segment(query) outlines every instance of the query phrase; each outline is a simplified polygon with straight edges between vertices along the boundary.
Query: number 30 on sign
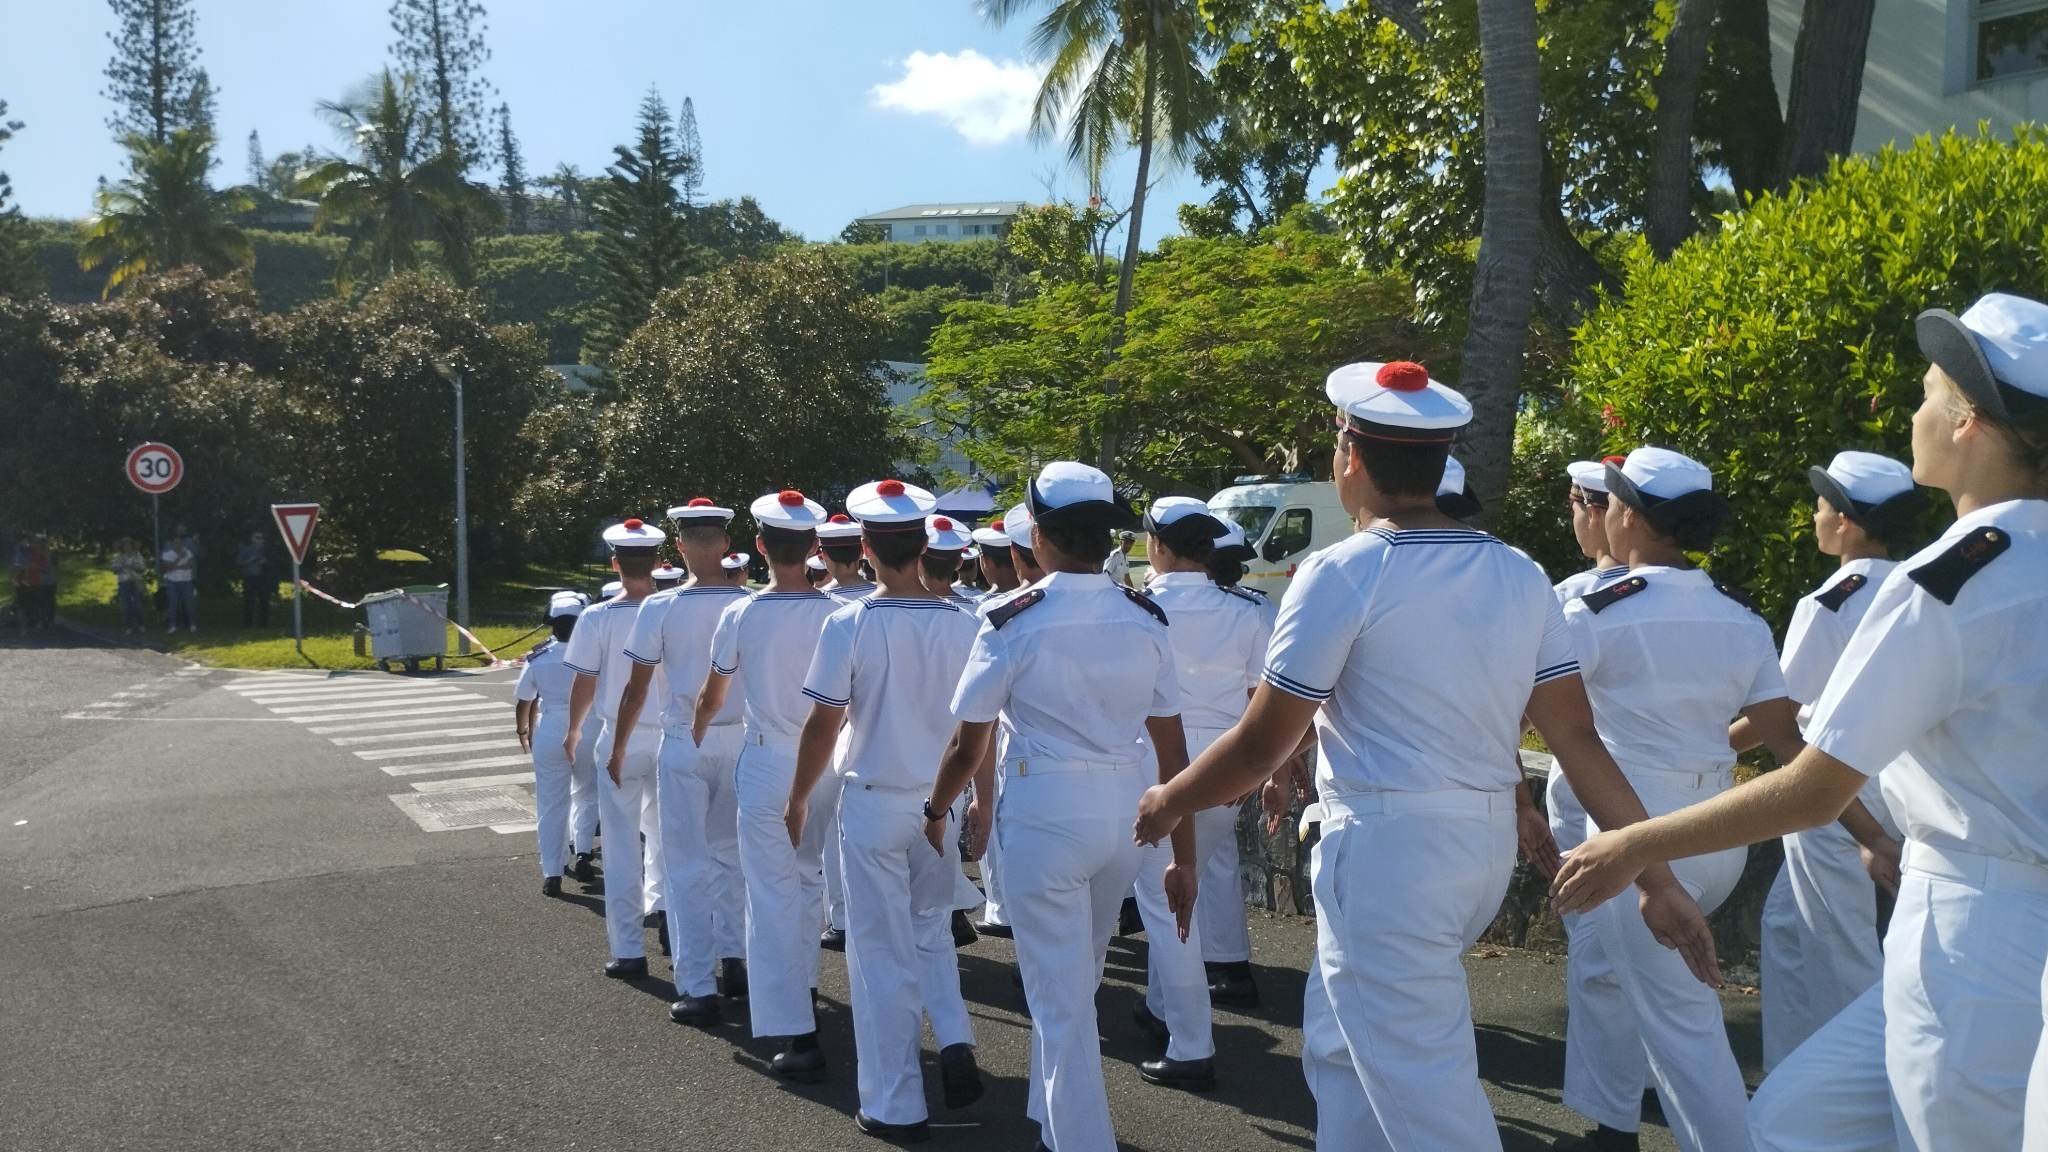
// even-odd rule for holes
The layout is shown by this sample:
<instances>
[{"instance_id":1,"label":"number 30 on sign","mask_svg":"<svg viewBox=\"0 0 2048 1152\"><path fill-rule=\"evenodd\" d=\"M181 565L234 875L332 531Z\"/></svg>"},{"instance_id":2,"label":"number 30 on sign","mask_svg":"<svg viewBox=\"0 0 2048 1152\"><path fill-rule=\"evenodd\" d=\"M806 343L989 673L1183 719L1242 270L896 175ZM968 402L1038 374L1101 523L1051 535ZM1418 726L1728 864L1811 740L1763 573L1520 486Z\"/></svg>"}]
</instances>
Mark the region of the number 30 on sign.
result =
<instances>
[{"instance_id":1,"label":"number 30 on sign","mask_svg":"<svg viewBox=\"0 0 2048 1152\"><path fill-rule=\"evenodd\" d=\"M144 442L131 449L126 461L126 474L131 483L142 492L153 495L161 495L177 487L182 479L184 468L181 456L176 450L167 445L155 442Z\"/></svg>"}]
</instances>

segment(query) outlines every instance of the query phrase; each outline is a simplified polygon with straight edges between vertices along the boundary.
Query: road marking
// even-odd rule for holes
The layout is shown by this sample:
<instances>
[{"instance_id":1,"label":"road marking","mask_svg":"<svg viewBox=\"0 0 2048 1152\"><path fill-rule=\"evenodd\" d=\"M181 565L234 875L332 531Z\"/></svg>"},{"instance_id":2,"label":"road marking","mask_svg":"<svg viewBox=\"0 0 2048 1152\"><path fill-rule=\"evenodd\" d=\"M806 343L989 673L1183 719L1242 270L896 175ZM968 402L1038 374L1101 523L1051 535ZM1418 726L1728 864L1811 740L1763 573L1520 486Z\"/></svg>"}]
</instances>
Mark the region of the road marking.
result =
<instances>
[{"instance_id":1,"label":"road marking","mask_svg":"<svg viewBox=\"0 0 2048 1152\"><path fill-rule=\"evenodd\" d=\"M323 699L344 699L360 696L416 692L461 690L464 686L450 685L428 685L414 686L395 684L381 684L342 688L323 688L286 691L266 691L241 693L242 698L262 702L316 701Z\"/></svg>"},{"instance_id":2,"label":"road marking","mask_svg":"<svg viewBox=\"0 0 2048 1152\"><path fill-rule=\"evenodd\" d=\"M380 765L382 772L392 776L401 776L507 767L532 763L527 754L471 759L453 762L418 765Z\"/></svg>"},{"instance_id":3,"label":"road marking","mask_svg":"<svg viewBox=\"0 0 2048 1152\"><path fill-rule=\"evenodd\" d=\"M512 784L530 784L534 782L534 772L527 772L414 782L409 785L415 792L428 793L455 791L471 788Z\"/></svg>"},{"instance_id":4,"label":"road marking","mask_svg":"<svg viewBox=\"0 0 2048 1152\"><path fill-rule=\"evenodd\" d=\"M344 702L326 702L315 704L267 705L270 711L282 715L311 717L319 714L369 710L387 706L402 707L418 703L445 704L469 702L484 703L484 698L456 690L451 690L446 693L381 696Z\"/></svg>"},{"instance_id":5,"label":"road marking","mask_svg":"<svg viewBox=\"0 0 2048 1152\"><path fill-rule=\"evenodd\" d=\"M389 799L426 831L432 832L514 825L534 821L537 815L533 798L525 788L517 785L503 785L495 787L477 787L436 794L406 793L391 795Z\"/></svg>"},{"instance_id":6,"label":"road marking","mask_svg":"<svg viewBox=\"0 0 2048 1152\"><path fill-rule=\"evenodd\" d=\"M451 728L439 728L331 738L331 742L337 746L347 746L401 740L409 740L433 737L453 737L501 734L507 730L506 725L499 723L486 726Z\"/></svg>"},{"instance_id":7,"label":"road marking","mask_svg":"<svg viewBox=\"0 0 2048 1152\"><path fill-rule=\"evenodd\" d=\"M382 760L465 752L513 748L520 747L517 737L502 737L497 739L409 747L404 748L358 751L353 754L364 760Z\"/></svg>"},{"instance_id":8,"label":"road marking","mask_svg":"<svg viewBox=\"0 0 2048 1152\"><path fill-rule=\"evenodd\" d=\"M462 689L453 686L433 689L386 689L302 697L297 696L273 699L266 697L245 697L273 711L285 712L304 707L331 706L341 707L385 700L403 700L470 695Z\"/></svg>"},{"instance_id":9,"label":"road marking","mask_svg":"<svg viewBox=\"0 0 2048 1152\"><path fill-rule=\"evenodd\" d=\"M537 821L517 823L488 825L489 830L498 834L515 834L536 832L538 827Z\"/></svg>"},{"instance_id":10,"label":"road marking","mask_svg":"<svg viewBox=\"0 0 2048 1152\"><path fill-rule=\"evenodd\" d=\"M310 733L325 735L341 732L356 732L392 729L416 729L453 723L466 723L484 718L480 716L459 715L455 716L436 715L423 718L387 720L375 720L367 722L340 724L309 728ZM431 734L427 732L407 732L399 734L406 738ZM495 705L494 709L503 715L503 705Z\"/></svg>"},{"instance_id":11,"label":"road marking","mask_svg":"<svg viewBox=\"0 0 2048 1152\"><path fill-rule=\"evenodd\" d=\"M158 723L290 723L287 719L280 717L182 717L141 716L118 714L97 714L85 711L64 714L61 719Z\"/></svg>"},{"instance_id":12,"label":"road marking","mask_svg":"<svg viewBox=\"0 0 2048 1152\"><path fill-rule=\"evenodd\" d=\"M289 717L294 723L317 724L349 720L372 720L386 718L486 711L502 715L506 709L502 703L480 701L476 703L452 703L429 707L389 708L333 714L295 716Z\"/></svg>"}]
</instances>

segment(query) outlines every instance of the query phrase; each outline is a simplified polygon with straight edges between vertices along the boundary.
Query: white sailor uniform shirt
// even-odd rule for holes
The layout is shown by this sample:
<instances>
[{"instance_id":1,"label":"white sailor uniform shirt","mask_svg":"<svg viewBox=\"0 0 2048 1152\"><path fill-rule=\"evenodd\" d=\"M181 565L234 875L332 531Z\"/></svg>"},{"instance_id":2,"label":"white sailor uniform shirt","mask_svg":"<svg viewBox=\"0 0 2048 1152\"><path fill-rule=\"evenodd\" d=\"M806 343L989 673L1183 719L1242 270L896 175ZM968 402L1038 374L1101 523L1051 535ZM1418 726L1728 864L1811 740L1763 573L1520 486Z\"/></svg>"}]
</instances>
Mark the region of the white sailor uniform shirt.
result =
<instances>
[{"instance_id":1,"label":"white sailor uniform shirt","mask_svg":"<svg viewBox=\"0 0 2048 1152\"><path fill-rule=\"evenodd\" d=\"M1170 639L1182 694L1181 718L1186 728L1226 730L1239 720L1247 707L1249 693L1261 676L1273 624L1264 604L1248 593L1222 588L1201 572L1164 572L1155 574L1145 592L1168 613Z\"/></svg>"},{"instance_id":2,"label":"white sailor uniform shirt","mask_svg":"<svg viewBox=\"0 0 2048 1152\"><path fill-rule=\"evenodd\" d=\"M749 736L770 744L795 746L810 712L810 701L803 693L803 682L814 654L824 619L842 606L837 601L818 591L761 592L729 605L721 615L712 639L710 665L723 676L745 675L744 723Z\"/></svg>"},{"instance_id":3,"label":"white sailor uniform shirt","mask_svg":"<svg viewBox=\"0 0 2048 1152\"><path fill-rule=\"evenodd\" d=\"M659 701L659 721L666 732L679 738L690 735L697 698L710 664L711 640L723 611L736 600L744 600L751 594L743 588L720 584L696 584L655 593L643 601L623 655L655 670L648 703L643 705L643 715ZM711 726L720 726L740 721L744 698L743 684L736 679Z\"/></svg>"},{"instance_id":4,"label":"white sailor uniform shirt","mask_svg":"<svg viewBox=\"0 0 2048 1152\"><path fill-rule=\"evenodd\" d=\"M842 776L864 784L901 789L930 789L953 724L949 702L979 628L976 616L943 599L882 597L877 594L843 606L825 619L802 691L812 701L849 711L846 745L835 766Z\"/></svg>"},{"instance_id":5,"label":"white sailor uniform shirt","mask_svg":"<svg viewBox=\"0 0 2048 1152\"><path fill-rule=\"evenodd\" d=\"M1875 599L1879 587L1898 564L1892 560L1869 558L1847 562L1814 592L1799 599L1785 633L1780 664L1790 697L1800 704L1799 722L1803 732L1810 724L1814 705L1820 698L1852 635ZM1858 796L1865 806L1895 838L1900 833L1896 818L1881 794L1881 776L1874 776Z\"/></svg>"},{"instance_id":6,"label":"white sailor uniform shirt","mask_svg":"<svg viewBox=\"0 0 2048 1152\"><path fill-rule=\"evenodd\" d=\"M1598 588L1627 576L1630 568L1625 564L1602 568L1591 568L1568 576L1554 586L1554 593L1561 605Z\"/></svg>"},{"instance_id":7,"label":"white sailor uniform shirt","mask_svg":"<svg viewBox=\"0 0 2048 1152\"><path fill-rule=\"evenodd\" d=\"M594 705L598 716L609 726L617 722L619 704L629 672L625 650L642 601L614 598L589 607L581 615L567 647L563 662L577 673L597 677ZM656 709L643 708L636 727L649 728L658 727L659 719Z\"/></svg>"},{"instance_id":8,"label":"white sailor uniform shirt","mask_svg":"<svg viewBox=\"0 0 2048 1152\"><path fill-rule=\"evenodd\" d=\"M515 688L515 699L522 701L538 701L539 714L557 716L566 721L576 671L564 664L565 644L551 637L528 654Z\"/></svg>"}]
</instances>

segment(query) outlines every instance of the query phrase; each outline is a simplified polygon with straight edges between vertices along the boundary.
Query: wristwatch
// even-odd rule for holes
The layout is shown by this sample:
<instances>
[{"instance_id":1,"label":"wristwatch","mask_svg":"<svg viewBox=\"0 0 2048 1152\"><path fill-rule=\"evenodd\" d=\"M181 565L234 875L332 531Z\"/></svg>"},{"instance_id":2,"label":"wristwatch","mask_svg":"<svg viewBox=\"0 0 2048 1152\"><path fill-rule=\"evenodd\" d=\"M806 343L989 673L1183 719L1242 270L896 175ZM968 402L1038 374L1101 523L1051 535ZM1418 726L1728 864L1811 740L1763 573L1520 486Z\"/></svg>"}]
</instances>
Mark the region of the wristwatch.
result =
<instances>
[{"instance_id":1,"label":"wristwatch","mask_svg":"<svg viewBox=\"0 0 2048 1152\"><path fill-rule=\"evenodd\" d=\"M928 797L923 803L922 808L923 816L927 823L936 822L942 822L947 819L948 813L943 808L935 811L931 801Z\"/></svg>"}]
</instances>

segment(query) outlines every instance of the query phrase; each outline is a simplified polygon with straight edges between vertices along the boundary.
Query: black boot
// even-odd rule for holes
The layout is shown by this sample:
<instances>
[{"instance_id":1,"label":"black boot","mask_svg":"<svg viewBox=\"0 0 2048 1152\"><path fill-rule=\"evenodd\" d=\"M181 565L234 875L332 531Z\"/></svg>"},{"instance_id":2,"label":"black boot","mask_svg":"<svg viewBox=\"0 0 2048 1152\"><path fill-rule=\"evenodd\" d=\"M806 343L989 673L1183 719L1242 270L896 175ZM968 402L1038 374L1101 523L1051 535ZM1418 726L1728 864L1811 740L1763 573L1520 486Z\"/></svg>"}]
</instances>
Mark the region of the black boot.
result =
<instances>
[{"instance_id":1,"label":"black boot","mask_svg":"<svg viewBox=\"0 0 2048 1152\"><path fill-rule=\"evenodd\" d=\"M944 1106L948 1109L957 1109L972 1104L984 1094L984 1083L974 1055L972 1044L958 1043L943 1048L940 1053Z\"/></svg>"},{"instance_id":2,"label":"black boot","mask_svg":"<svg viewBox=\"0 0 2048 1152\"><path fill-rule=\"evenodd\" d=\"M558 897L561 893L562 884L560 875L545 877L541 888L542 895L546 897Z\"/></svg>"},{"instance_id":3,"label":"black boot","mask_svg":"<svg viewBox=\"0 0 2048 1152\"><path fill-rule=\"evenodd\" d=\"M1212 1059L1183 1060L1162 1059L1140 1063L1140 1075L1147 1083L1193 1091L1205 1091L1215 1086L1215 1076Z\"/></svg>"},{"instance_id":4,"label":"black boot","mask_svg":"<svg viewBox=\"0 0 2048 1152\"><path fill-rule=\"evenodd\" d=\"M1639 1152L1639 1133L1622 1131L1601 1124L1595 1131L1577 1136L1570 1136L1562 1138L1552 1146L1555 1152Z\"/></svg>"},{"instance_id":5,"label":"black boot","mask_svg":"<svg viewBox=\"0 0 2048 1152\"><path fill-rule=\"evenodd\" d=\"M604 965L602 972L605 977L622 980L641 979L649 975L645 956L610 960Z\"/></svg>"},{"instance_id":6,"label":"black boot","mask_svg":"<svg viewBox=\"0 0 2048 1152\"><path fill-rule=\"evenodd\" d=\"M1126 897L1121 904L1116 935L1121 936L1130 936L1142 932L1145 928L1135 897Z\"/></svg>"},{"instance_id":7,"label":"black boot","mask_svg":"<svg viewBox=\"0 0 2048 1152\"><path fill-rule=\"evenodd\" d=\"M822 1081L827 1073L827 1065L815 1031L790 1038L784 1050L773 1057L771 1066L776 1075L784 1079L807 1083Z\"/></svg>"},{"instance_id":8,"label":"black boot","mask_svg":"<svg viewBox=\"0 0 2048 1152\"><path fill-rule=\"evenodd\" d=\"M1257 1008L1260 1003L1259 991L1252 975L1250 962L1221 962L1204 965L1208 971L1211 1004L1245 1008Z\"/></svg>"},{"instance_id":9,"label":"black boot","mask_svg":"<svg viewBox=\"0 0 2048 1152\"><path fill-rule=\"evenodd\" d=\"M890 1143L909 1144L925 1143L930 1137L929 1122L921 1120L910 1124L890 1124L875 1120L857 1109L855 1118L857 1126L865 1134Z\"/></svg>"},{"instance_id":10,"label":"black boot","mask_svg":"<svg viewBox=\"0 0 2048 1152\"><path fill-rule=\"evenodd\" d=\"M819 940L820 947L833 951L844 952L846 944L846 934L845 930L828 926L821 933Z\"/></svg>"},{"instance_id":11,"label":"black boot","mask_svg":"<svg viewBox=\"0 0 2048 1152\"><path fill-rule=\"evenodd\" d=\"M738 1001L746 1001L748 994L748 977L743 959L728 957L721 960L720 982L722 994L727 998Z\"/></svg>"},{"instance_id":12,"label":"black boot","mask_svg":"<svg viewBox=\"0 0 2048 1152\"><path fill-rule=\"evenodd\" d=\"M592 862L592 854L588 852L575 853L574 861L568 872L569 876L581 883L588 884L594 879L595 874Z\"/></svg>"},{"instance_id":13,"label":"black boot","mask_svg":"<svg viewBox=\"0 0 2048 1152\"><path fill-rule=\"evenodd\" d=\"M985 916L981 920L973 922L973 926L978 935L1007 939L1013 939L1013 930L1009 924L990 922Z\"/></svg>"},{"instance_id":14,"label":"black boot","mask_svg":"<svg viewBox=\"0 0 2048 1152\"><path fill-rule=\"evenodd\" d=\"M1165 1022L1155 1015L1144 1000L1140 999L1133 1009L1133 1018L1140 1028L1152 1039L1160 1045L1165 1045L1170 1039L1169 1029Z\"/></svg>"},{"instance_id":15,"label":"black boot","mask_svg":"<svg viewBox=\"0 0 2048 1152\"><path fill-rule=\"evenodd\" d=\"M956 909L951 915L951 932L955 949L965 948L973 944L977 938L977 933L965 912Z\"/></svg>"},{"instance_id":16,"label":"black boot","mask_svg":"<svg viewBox=\"0 0 2048 1152\"><path fill-rule=\"evenodd\" d=\"M681 993L678 999L670 1004L669 1011L672 1021L682 1024L704 1027L718 1024L722 1014L719 1000L715 995L699 997Z\"/></svg>"}]
</instances>

